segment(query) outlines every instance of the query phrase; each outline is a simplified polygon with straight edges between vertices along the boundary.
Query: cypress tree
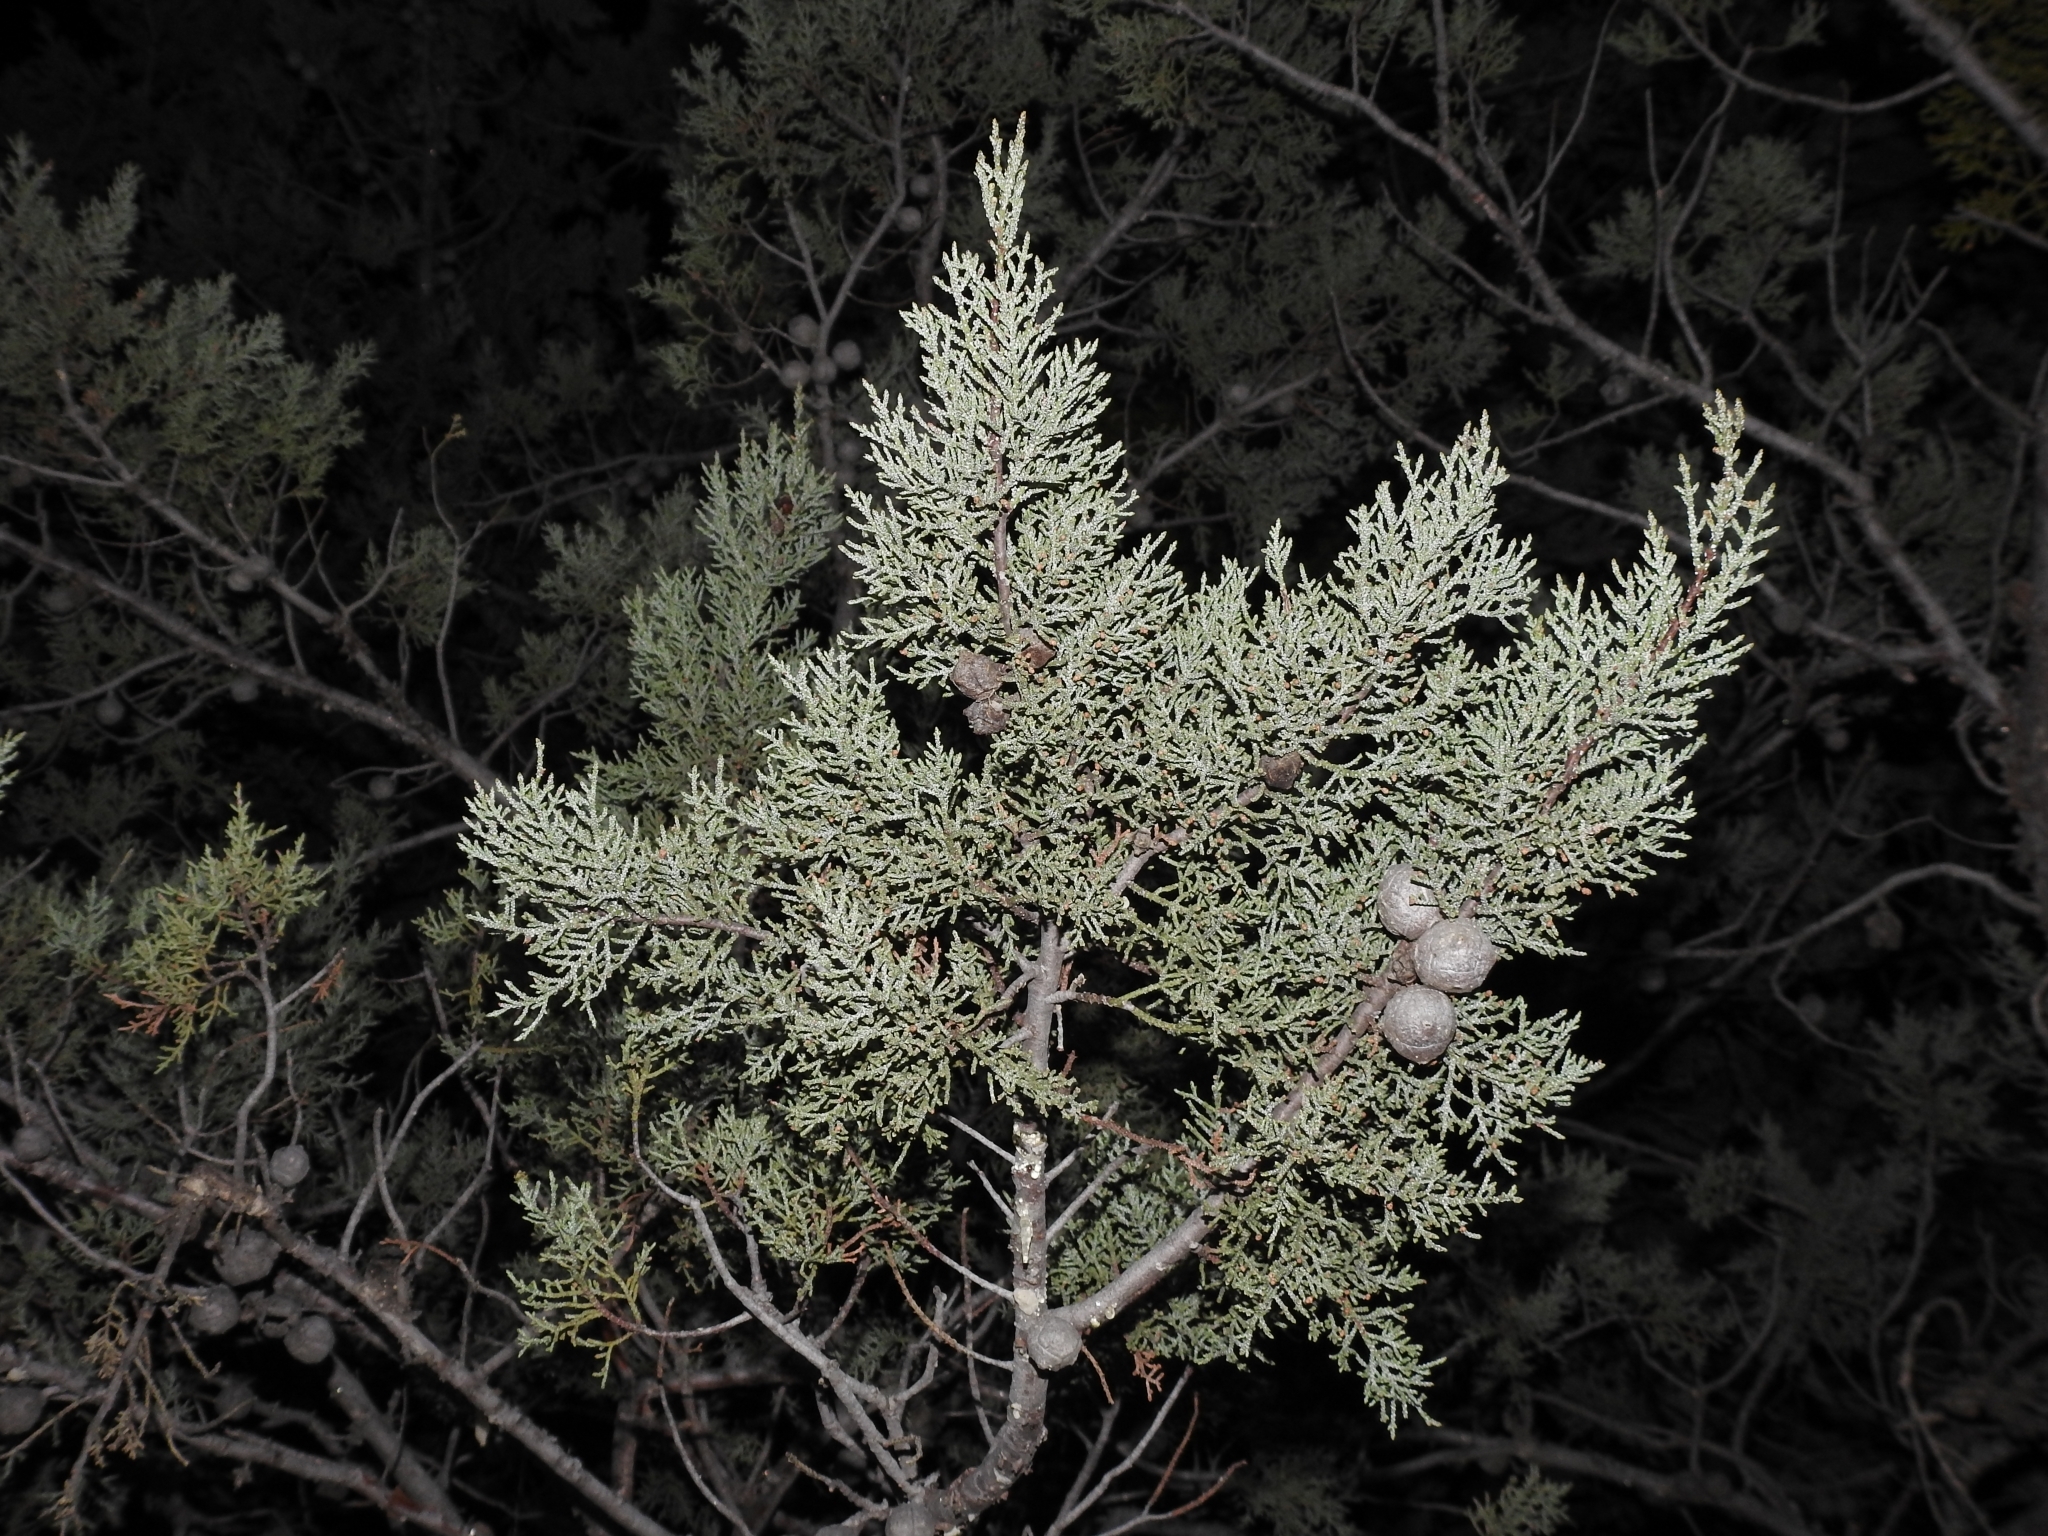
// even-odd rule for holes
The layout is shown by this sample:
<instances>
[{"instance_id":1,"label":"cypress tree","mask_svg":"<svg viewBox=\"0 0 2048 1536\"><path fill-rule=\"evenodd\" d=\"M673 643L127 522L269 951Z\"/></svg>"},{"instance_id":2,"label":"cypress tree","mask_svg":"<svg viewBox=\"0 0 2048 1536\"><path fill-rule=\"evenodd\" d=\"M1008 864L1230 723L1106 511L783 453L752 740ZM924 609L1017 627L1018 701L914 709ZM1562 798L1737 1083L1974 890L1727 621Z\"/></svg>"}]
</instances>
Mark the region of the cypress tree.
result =
<instances>
[{"instance_id":1,"label":"cypress tree","mask_svg":"<svg viewBox=\"0 0 2048 1536\"><path fill-rule=\"evenodd\" d=\"M1010 1496L1048 1433L1125 1361L1151 1397L1168 1364L1248 1359L1285 1327L1318 1337L1390 1421L1422 1408L1429 1366L1403 1323L1415 1248L1439 1244L1512 1196L1516 1149L1593 1070L1569 1048L1570 1023L1484 986L1496 953L1563 953L1556 922L1593 889L1626 890L1679 835L1690 806L1677 781L1706 688L1742 651L1727 622L1756 576L1769 501L1736 458L1739 407L1707 413L1725 471L1710 487L1682 479L1691 570L1652 519L1640 559L1601 594L1559 583L1541 613L1528 557L1491 525L1499 469L1482 425L1352 514L1352 542L1327 578L1304 576L1277 534L1262 561L1190 586L1155 539L1119 547L1127 509L1117 450L1096 433L1105 391L1086 345L1057 344L1055 283L1025 236L1022 130L977 167L991 249L946 257L941 303L907 316L922 351L922 401L874 392L866 435L881 494L856 496L852 553L869 599L858 629L782 668L792 703L746 783L716 771L677 785L663 815L629 817L594 770L573 786L543 775L474 801L468 846L496 892L484 922L525 951L499 1012L531 1044L593 1031L608 1053L601 1091L558 1110L557 1139L598 1159L599 1178L528 1177L520 1194L546 1263L521 1289L540 1339L585 1342L608 1363L636 1339L666 1354L757 1328L817 1384L820 1426L861 1468L832 1483L847 1521L886 1514L893 1535L958 1527ZM905 731L905 699L949 691L957 704L928 735ZM1060 1530L1115 1483L1114 1465L1051 1522ZM642 631L659 676L669 631Z\"/></svg>"}]
</instances>

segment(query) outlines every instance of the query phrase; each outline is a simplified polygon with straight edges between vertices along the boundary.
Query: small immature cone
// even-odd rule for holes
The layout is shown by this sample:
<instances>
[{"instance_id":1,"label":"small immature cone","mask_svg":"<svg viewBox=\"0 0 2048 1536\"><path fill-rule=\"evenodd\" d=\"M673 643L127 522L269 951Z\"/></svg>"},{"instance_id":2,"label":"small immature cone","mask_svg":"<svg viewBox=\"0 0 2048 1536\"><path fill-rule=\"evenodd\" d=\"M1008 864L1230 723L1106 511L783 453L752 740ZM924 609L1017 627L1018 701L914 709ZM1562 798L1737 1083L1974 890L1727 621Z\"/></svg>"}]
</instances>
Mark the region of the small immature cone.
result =
<instances>
[{"instance_id":1,"label":"small immature cone","mask_svg":"<svg viewBox=\"0 0 2048 1536\"><path fill-rule=\"evenodd\" d=\"M1455 1008L1450 998L1444 992L1422 985L1402 987L1387 1003L1379 1017L1379 1032L1396 1052L1419 1065L1437 1061L1455 1036Z\"/></svg>"},{"instance_id":2,"label":"small immature cone","mask_svg":"<svg viewBox=\"0 0 2048 1536\"><path fill-rule=\"evenodd\" d=\"M272 1180L279 1185L288 1188L294 1187L307 1177L311 1168L310 1156L304 1146L294 1143L277 1149L270 1157L269 1169Z\"/></svg>"},{"instance_id":3,"label":"small immature cone","mask_svg":"<svg viewBox=\"0 0 2048 1536\"><path fill-rule=\"evenodd\" d=\"M256 1401L256 1395L251 1385L244 1377L229 1375L220 1378L215 1403L217 1416L225 1420L233 1420L245 1417Z\"/></svg>"},{"instance_id":4,"label":"small immature cone","mask_svg":"<svg viewBox=\"0 0 2048 1536\"><path fill-rule=\"evenodd\" d=\"M402 1260L386 1255L378 1255L364 1266L364 1288L373 1301L386 1309L409 1317L414 1315L410 1279Z\"/></svg>"},{"instance_id":5,"label":"small immature cone","mask_svg":"<svg viewBox=\"0 0 2048 1536\"><path fill-rule=\"evenodd\" d=\"M1280 791L1290 789L1298 780L1303 770L1304 760L1302 753L1296 749L1279 756L1261 756L1261 777L1269 788Z\"/></svg>"},{"instance_id":6,"label":"small immature cone","mask_svg":"<svg viewBox=\"0 0 2048 1536\"><path fill-rule=\"evenodd\" d=\"M981 735L994 735L1006 727L1009 722L1008 710L1002 705L988 699L976 698L966 706L965 715L971 729Z\"/></svg>"},{"instance_id":7,"label":"small immature cone","mask_svg":"<svg viewBox=\"0 0 2048 1536\"><path fill-rule=\"evenodd\" d=\"M976 701L992 699L1007 679L1008 669L995 659L974 651L962 651L950 674L950 682L961 693Z\"/></svg>"},{"instance_id":8,"label":"small immature cone","mask_svg":"<svg viewBox=\"0 0 2048 1536\"><path fill-rule=\"evenodd\" d=\"M303 1309L294 1297L282 1292L275 1291L268 1293L252 1293L258 1330L270 1338L284 1337L295 1321L299 1319Z\"/></svg>"},{"instance_id":9,"label":"small immature cone","mask_svg":"<svg viewBox=\"0 0 2048 1536\"><path fill-rule=\"evenodd\" d=\"M0 1387L0 1436L14 1437L27 1434L35 1428L42 1418L45 1404L44 1394L40 1389L23 1386Z\"/></svg>"},{"instance_id":10,"label":"small immature cone","mask_svg":"<svg viewBox=\"0 0 2048 1536\"><path fill-rule=\"evenodd\" d=\"M1403 939L1395 944L1382 971L1388 980L1398 985L1408 985L1416 980L1413 962L1415 941Z\"/></svg>"},{"instance_id":11,"label":"small immature cone","mask_svg":"<svg viewBox=\"0 0 2048 1536\"><path fill-rule=\"evenodd\" d=\"M19 1161L30 1164L39 1162L53 1155L58 1149L56 1139L48 1129L39 1125L25 1124L15 1131L10 1147L11 1154Z\"/></svg>"},{"instance_id":12,"label":"small immature cone","mask_svg":"<svg viewBox=\"0 0 2048 1536\"><path fill-rule=\"evenodd\" d=\"M1036 671L1048 664L1057 653L1058 648L1029 629L1025 629L1019 632L1018 660L1027 670Z\"/></svg>"}]
</instances>

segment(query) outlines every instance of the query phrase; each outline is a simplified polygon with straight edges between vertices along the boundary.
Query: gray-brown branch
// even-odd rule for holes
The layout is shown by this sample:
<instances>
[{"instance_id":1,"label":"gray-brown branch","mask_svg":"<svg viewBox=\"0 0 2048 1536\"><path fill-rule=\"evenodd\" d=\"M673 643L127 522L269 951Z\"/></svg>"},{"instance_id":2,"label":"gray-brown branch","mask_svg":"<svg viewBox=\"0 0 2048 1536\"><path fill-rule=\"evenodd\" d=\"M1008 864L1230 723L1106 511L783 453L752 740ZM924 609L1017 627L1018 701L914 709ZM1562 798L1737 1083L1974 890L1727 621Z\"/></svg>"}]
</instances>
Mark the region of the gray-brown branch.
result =
<instances>
[{"instance_id":1,"label":"gray-brown branch","mask_svg":"<svg viewBox=\"0 0 2048 1536\"><path fill-rule=\"evenodd\" d=\"M1428 161L1449 184L1460 204L1487 224L1505 247L1532 297L1524 299L1506 291L1439 246L1437 253L1466 272L1498 301L1534 324L1568 337L1609 368L1630 375L1670 400L1709 405L1715 393L1712 383L1676 374L1651 356L1608 337L1573 308L1544 263L1516 210L1504 206L1446 146L1406 129L1373 97L1314 75L1178 0L1139 0L1146 9L1184 21L1202 35L1320 104L1364 119L1391 142ZM2011 711L2005 688L1975 653L1954 614L1915 565L1881 516L1874 478L1821 444L1753 414L1747 416L1747 433L1760 445L1819 474L1839 490L1861 538L1905 597L1940 650L1942 668L1996 720L2008 719Z\"/></svg>"},{"instance_id":2,"label":"gray-brown branch","mask_svg":"<svg viewBox=\"0 0 2048 1536\"><path fill-rule=\"evenodd\" d=\"M289 667L281 666L212 635L169 608L57 552L0 528L0 549L8 549L123 608L180 646L329 711L362 722L446 767L481 789L496 789L500 777L482 761L439 732L400 697L378 704Z\"/></svg>"}]
</instances>

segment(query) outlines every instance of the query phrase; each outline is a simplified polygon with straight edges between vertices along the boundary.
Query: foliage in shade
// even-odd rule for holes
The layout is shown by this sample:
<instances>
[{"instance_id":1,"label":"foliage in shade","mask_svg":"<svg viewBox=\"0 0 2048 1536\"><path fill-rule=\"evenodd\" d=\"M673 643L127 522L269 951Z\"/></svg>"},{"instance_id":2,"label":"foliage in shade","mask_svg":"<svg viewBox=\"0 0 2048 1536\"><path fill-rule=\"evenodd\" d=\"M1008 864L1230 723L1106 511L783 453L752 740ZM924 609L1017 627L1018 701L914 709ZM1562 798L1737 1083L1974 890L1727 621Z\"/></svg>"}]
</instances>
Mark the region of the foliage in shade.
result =
<instances>
[{"instance_id":1,"label":"foliage in shade","mask_svg":"<svg viewBox=\"0 0 2048 1536\"><path fill-rule=\"evenodd\" d=\"M752 774L764 730L786 713L790 696L777 659L805 654L812 637L796 631L798 584L824 558L840 526L840 504L831 478L804 453L805 424L799 416L794 432L742 443L734 466L711 465L693 523L700 553L698 562L671 572L657 572L625 600L631 625L632 688L649 728L634 752L608 772L615 791L637 797L674 797L696 772L723 771L741 780Z\"/></svg>"},{"instance_id":2,"label":"foliage in shade","mask_svg":"<svg viewBox=\"0 0 2048 1536\"><path fill-rule=\"evenodd\" d=\"M187 722L211 703L256 703L266 686L295 705L373 732L409 757L407 788L447 770L474 784L496 780L489 762L519 730L573 706L595 735L621 734L630 710L622 636L626 592L692 554L691 495L676 488L637 518L604 506L581 527L548 526L539 540L549 559L526 562L532 597L520 622L500 625L486 675L457 697L459 612L479 607L481 550L512 521L506 501L477 517L449 508L440 462L468 433L456 415L427 450L424 508L379 511L380 532L368 539L326 497L335 457L361 436L347 395L370 372L370 348L349 344L325 370L292 356L278 315L238 318L231 279L128 283L139 177L124 169L106 195L67 221L24 143L14 143L0 186L0 464L36 516L0 530L0 553L26 559L55 581L32 611L39 624L0 652L0 678L43 705L30 713L30 750L47 763L78 737L77 703L94 699L100 732L130 747L117 764L91 763L68 794L57 773L35 786L33 819L99 843L171 784L201 799ZM415 669L431 671L442 698L426 704L412 690ZM342 835L378 830L353 817L342 797Z\"/></svg>"},{"instance_id":3,"label":"foliage in shade","mask_svg":"<svg viewBox=\"0 0 2048 1536\"><path fill-rule=\"evenodd\" d=\"M2037 241L2048 235L2048 170L1974 90L1957 83L1934 95L1922 110L1930 150L1968 193L1959 206L1936 230L1939 240L1952 250L1998 240L2009 233ZM1940 10L1971 28L1983 58L2037 119L2048 112L2048 13L2026 0L1944 0Z\"/></svg>"},{"instance_id":4,"label":"foliage in shade","mask_svg":"<svg viewBox=\"0 0 2048 1536\"><path fill-rule=\"evenodd\" d=\"M344 394L368 373L369 349L350 346L324 371L291 357L275 315L240 323L233 318L230 278L174 288L154 280L117 295L137 217L138 174L124 169L104 198L82 210L68 229L46 188L49 173L17 138L0 173L0 246L9 258L0 275L0 308L11 320L0 336L0 428L9 464L34 464L17 456L19 440L53 417L69 426L88 468L77 483L100 501L138 493L198 495L211 537L241 550L263 530L237 522L237 501L263 506L261 492L316 494L336 452L360 438ZM137 484L111 477L90 450L103 446Z\"/></svg>"}]
</instances>

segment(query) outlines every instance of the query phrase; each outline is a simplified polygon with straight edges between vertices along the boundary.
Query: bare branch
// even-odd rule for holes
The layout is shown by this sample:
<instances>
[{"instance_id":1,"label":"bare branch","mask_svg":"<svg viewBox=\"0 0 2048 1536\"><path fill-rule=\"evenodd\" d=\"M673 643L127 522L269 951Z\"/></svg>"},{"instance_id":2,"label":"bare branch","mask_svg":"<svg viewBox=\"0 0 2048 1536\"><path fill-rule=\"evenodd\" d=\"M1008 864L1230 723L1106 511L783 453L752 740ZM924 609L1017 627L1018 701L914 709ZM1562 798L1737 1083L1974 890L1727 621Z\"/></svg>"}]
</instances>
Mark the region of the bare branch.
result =
<instances>
[{"instance_id":1,"label":"bare branch","mask_svg":"<svg viewBox=\"0 0 2048 1536\"><path fill-rule=\"evenodd\" d=\"M1184 1369L1154 1413L1151 1422L1123 1459L1103 1473L1090 1490L1078 1499L1070 1498L1046 1532L1046 1536L1059 1536L1098 1502L1125 1475L1136 1465L1162 1428L1181 1394L1185 1391L1192 1379L1192 1369ZM1112 1411L1104 1427L1105 1433L1116 1417Z\"/></svg>"},{"instance_id":2,"label":"bare branch","mask_svg":"<svg viewBox=\"0 0 2048 1536\"><path fill-rule=\"evenodd\" d=\"M331 1365L328 1395L348 1418L355 1431L394 1473L406 1496L450 1527L460 1529L467 1523L445 1490L378 1410L359 1378L336 1356Z\"/></svg>"},{"instance_id":3,"label":"bare branch","mask_svg":"<svg viewBox=\"0 0 2048 1536\"><path fill-rule=\"evenodd\" d=\"M463 1397L489 1423L514 1440L630 1536L674 1536L674 1532L621 1497L557 1439L491 1386L483 1370L459 1362L362 1278L354 1264L341 1253L296 1234L273 1215L265 1220L265 1227L286 1253L345 1292L389 1334L407 1361L424 1367Z\"/></svg>"},{"instance_id":4,"label":"bare branch","mask_svg":"<svg viewBox=\"0 0 2048 1536\"><path fill-rule=\"evenodd\" d=\"M500 777L485 764L446 739L401 700L380 705L312 677L309 673L277 665L209 634L170 609L45 546L32 543L0 527L0 548L9 549L128 610L170 639L222 665L255 678L281 691L371 726L446 767L480 789L496 789Z\"/></svg>"},{"instance_id":5,"label":"bare branch","mask_svg":"<svg viewBox=\"0 0 2048 1536\"><path fill-rule=\"evenodd\" d=\"M391 1140L380 1148L371 1177L360 1193L341 1238L339 1249L345 1256L349 1253L355 1231L365 1213L372 1194L383 1184L391 1161L410 1130L420 1110L435 1091L457 1073L482 1047L482 1040L473 1042L433 1079L416 1093L398 1127L394 1130Z\"/></svg>"},{"instance_id":6,"label":"bare branch","mask_svg":"<svg viewBox=\"0 0 2048 1536\"><path fill-rule=\"evenodd\" d=\"M1683 1473L1662 1473L1615 1457L1521 1437L1491 1436L1437 1427L1415 1427L1403 1432L1421 1441L1442 1446L1445 1450L1379 1468L1380 1475L1407 1476L1438 1466L1501 1457L1515 1458L1551 1470L1599 1479L1670 1504L1718 1509L1780 1536L1816 1536L1796 1509L1777 1507L1747 1493Z\"/></svg>"},{"instance_id":7,"label":"bare branch","mask_svg":"<svg viewBox=\"0 0 2048 1536\"><path fill-rule=\"evenodd\" d=\"M1075 290L1086 277L1101 265L1135 225L1151 210L1177 171L1188 134L1186 124L1177 125L1168 146L1158 157L1139 188L1118 212L1087 252L1076 260L1062 265L1054 280L1055 294L1062 299ZM1085 152L1076 151L1083 167L1087 169Z\"/></svg>"},{"instance_id":8,"label":"bare branch","mask_svg":"<svg viewBox=\"0 0 2048 1536\"><path fill-rule=\"evenodd\" d=\"M1723 77L1745 89L1784 102L1847 116L1878 113L1915 101L1953 82L1958 77L1952 68L1888 96L1869 101L1855 102L1840 98L1826 97L1776 86L1755 77L1742 68L1723 59L1693 29L1681 12L1664 0L1655 0L1657 10L1677 29L1694 51Z\"/></svg>"},{"instance_id":9,"label":"bare branch","mask_svg":"<svg viewBox=\"0 0 2048 1536\"><path fill-rule=\"evenodd\" d=\"M1681 377L1644 352L1612 340L1569 305L1519 220L1487 191L1450 150L1403 127L1377 100L1312 74L1178 0L1138 0L1147 9L1185 21L1198 32L1318 103L1364 118L1393 143L1427 160L1448 181L1460 204L1488 224L1507 249L1534 297L1518 299L1439 245L1431 249L1500 302L1539 325L1570 337L1597 360L1650 386L1669 400L1710 405L1714 392L1711 382ZM1838 488L1861 537L1902 592L1941 650L1943 668L1997 720L2012 713L2004 687L1976 655L1957 619L1916 566L1878 512L1876 484L1870 475L1820 444L1751 413L1746 418L1747 435L1766 448L1814 471ZM1917 4L1919 0L1892 0L1895 5Z\"/></svg>"},{"instance_id":10,"label":"bare branch","mask_svg":"<svg viewBox=\"0 0 2048 1536\"><path fill-rule=\"evenodd\" d=\"M1978 52L1961 26L1924 0L1890 0L1892 7L1919 36L1924 46L1982 99L2043 166L2048 168L2048 122L2031 110L2015 90Z\"/></svg>"},{"instance_id":11,"label":"bare branch","mask_svg":"<svg viewBox=\"0 0 2048 1536\"><path fill-rule=\"evenodd\" d=\"M1736 947L1679 946L1670 951L1671 957L1689 959L1734 959L1749 958L1795 948L1815 936L1876 905L1896 890L1930 879L1949 878L1984 889L2002 903L2038 921L2042 913L2038 903L2003 884L1995 876L1968 866L1939 862L1896 873L1858 897L1787 936L1756 945Z\"/></svg>"},{"instance_id":12,"label":"bare branch","mask_svg":"<svg viewBox=\"0 0 2048 1536\"><path fill-rule=\"evenodd\" d=\"M236 1427L200 1431L159 1415L159 1423L174 1444L234 1462L270 1468L306 1483L340 1489L364 1499L392 1521L441 1536L474 1536L475 1524L418 1501L407 1490L386 1487L369 1468L309 1453Z\"/></svg>"}]
</instances>

